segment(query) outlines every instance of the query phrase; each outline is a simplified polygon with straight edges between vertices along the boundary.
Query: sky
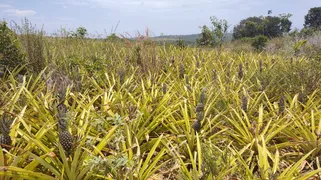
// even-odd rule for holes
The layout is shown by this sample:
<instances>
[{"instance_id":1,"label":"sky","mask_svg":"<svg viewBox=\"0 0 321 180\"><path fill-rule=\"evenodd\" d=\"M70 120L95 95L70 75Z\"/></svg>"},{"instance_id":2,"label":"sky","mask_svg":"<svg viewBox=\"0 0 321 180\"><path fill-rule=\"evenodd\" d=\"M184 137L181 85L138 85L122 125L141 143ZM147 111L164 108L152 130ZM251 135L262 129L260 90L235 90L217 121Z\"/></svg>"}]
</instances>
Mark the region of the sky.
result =
<instances>
[{"instance_id":1,"label":"sky","mask_svg":"<svg viewBox=\"0 0 321 180\"><path fill-rule=\"evenodd\" d=\"M151 36L170 35L193 34L200 33L200 27L204 25L210 25L210 17L214 16L220 19L226 19L230 26L230 31L241 20L251 16L267 15L268 10L272 10L274 16L284 13L290 13L294 15L290 18L293 23L292 28L303 28L304 18L310 8L314 7L321 6L321 0L0 0L0 20L5 20L8 22L15 22L19 24L25 17L33 24L40 28L43 26L47 34L51 34L62 28L69 30L74 30L80 26L85 27L91 35L107 35L111 33L134 36L139 32L145 35L145 31L148 27Z\"/></svg>"}]
</instances>

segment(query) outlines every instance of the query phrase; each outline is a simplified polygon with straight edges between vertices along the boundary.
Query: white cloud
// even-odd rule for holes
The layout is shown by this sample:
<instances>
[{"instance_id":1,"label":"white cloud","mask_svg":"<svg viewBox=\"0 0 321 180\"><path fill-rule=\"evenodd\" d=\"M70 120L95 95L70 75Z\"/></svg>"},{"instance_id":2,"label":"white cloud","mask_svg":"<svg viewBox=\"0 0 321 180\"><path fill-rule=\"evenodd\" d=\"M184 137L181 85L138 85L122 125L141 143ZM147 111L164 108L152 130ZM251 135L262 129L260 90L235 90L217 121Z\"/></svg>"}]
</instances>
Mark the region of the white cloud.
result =
<instances>
[{"instance_id":1,"label":"white cloud","mask_svg":"<svg viewBox=\"0 0 321 180\"><path fill-rule=\"evenodd\" d=\"M36 14L36 11L32 10L27 10L11 9L8 9L4 10L1 12L8 13L9 16L14 16L21 17L32 16Z\"/></svg>"},{"instance_id":2,"label":"white cloud","mask_svg":"<svg viewBox=\"0 0 321 180\"><path fill-rule=\"evenodd\" d=\"M4 8L7 9L5 8L10 8L11 6L7 4L0 4L0 9Z\"/></svg>"}]
</instances>

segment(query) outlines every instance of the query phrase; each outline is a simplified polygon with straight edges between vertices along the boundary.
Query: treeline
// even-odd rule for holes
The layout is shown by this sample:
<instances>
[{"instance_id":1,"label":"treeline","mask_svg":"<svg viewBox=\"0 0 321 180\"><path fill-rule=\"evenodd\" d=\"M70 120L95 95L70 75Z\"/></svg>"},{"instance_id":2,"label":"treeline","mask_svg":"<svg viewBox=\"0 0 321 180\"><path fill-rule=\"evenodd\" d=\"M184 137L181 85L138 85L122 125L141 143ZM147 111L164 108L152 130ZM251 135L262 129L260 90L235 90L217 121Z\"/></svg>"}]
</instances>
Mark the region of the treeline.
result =
<instances>
[{"instance_id":1,"label":"treeline","mask_svg":"<svg viewBox=\"0 0 321 180\"><path fill-rule=\"evenodd\" d=\"M281 37L287 34L293 35L294 34L308 34L317 31L321 31L321 7L315 7L310 9L305 18L304 28L300 31L296 29L292 31L292 23L290 18L293 14L281 14L276 16L272 15L272 10L269 10L267 16L257 16L249 17L240 21L233 29L233 39L235 40L244 39L251 40L254 48L258 50L262 50L269 38ZM205 46L210 47L221 46L223 37L226 35L228 27L228 22L225 20L219 20L215 17L211 17L210 19L213 26L209 27L205 25L201 28L201 33L197 43L200 46Z\"/></svg>"}]
</instances>

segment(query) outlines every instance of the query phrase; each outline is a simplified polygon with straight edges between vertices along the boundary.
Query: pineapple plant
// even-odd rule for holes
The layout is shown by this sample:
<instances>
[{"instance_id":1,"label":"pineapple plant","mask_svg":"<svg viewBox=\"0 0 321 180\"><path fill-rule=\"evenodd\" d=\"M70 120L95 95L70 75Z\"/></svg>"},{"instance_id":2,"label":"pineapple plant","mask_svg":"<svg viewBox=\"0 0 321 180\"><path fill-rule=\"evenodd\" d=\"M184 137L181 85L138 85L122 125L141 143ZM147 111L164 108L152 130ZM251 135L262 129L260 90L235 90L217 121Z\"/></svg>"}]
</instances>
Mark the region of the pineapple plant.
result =
<instances>
[{"instance_id":1,"label":"pineapple plant","mask_svg":"<svg viewBox=\"0 0 321 180\"><path fill-rule=\"evenodd\" d=\"M62 103L57 106L58 114L57 118L58 118L59 136L59 141L68 156L72 151L73 139L69 131L68 130L68 123L66 119L67 109L66 105Z\"/></svg>"},{"instance_id":2,"label":"pineapple plant","mask_svg":"<svg viewBox=\"0 0 321 180\"><path fill-rule=\"evenodd\" d=\"M12 123L11 119L10 121L6 116L4 117L3 118L1 122L1 127L0 129L2 134L0 136L0 146L5 149L8 150L9 150L11 145L12 141L11 137L9 135L10 131L10 127Z\"/></svg>"},{"instance_id":3,"label":"pineapple plant","mask_svg":"<svg viewBox=\"0 0 321 180\"><path fill-rule=\"evenodd\" d=\"M71 151L72 151L73 139L69 131L68 130L68 124L66 120L62 118L58 120L59 130L59 141L65 151L67 155L70 155Z\"/></svg>"},{"instance_id":4,"label":"pineapple plant","mask_svg":"<svg viewBox=\"0 0 321 180\"><path fill-rule=\"evenodd\" d=\"M46 85L47 78L28 76L20 87L16 81L16 73L8 74L9 79L2 79L0 108L16 112L18 117L13 129L0 119L0 136L3 141L9 137L16 148L10 150L10 154L3 154L7 150L0 151L0 178L15 179L104 179L149 179L158 177L165 179L295 179L307 179L321 171L313 166L318 160L320 153L321 124L319 119L321 102L320 97L320 68L303 57L294 60L292 66L283 57L276 54L269 56L268 52L259 54L244 52L224 51L218 52L213 48L198 50L189 47L183 51L171 46L160 46L150 47L128 42L128 47L121 48L122 44L109 44L99 40L64 38L54 40L50 38L45 56L53 66L50 71L62 73L51 78L51 82ZM75 90L66 78L74 74L69 66L79 65L82 82L80 90ZM71 119L68 113L70 106L79 118ZM119 88L120 80L127 84L126 88ZM303 94L303 101L298 103L300 90ZM164 63L158 70L155 66L159 63ZM276 58L275 65L271 65L272 58ZM262 59L261 72L258 58ZM28 103L15 103L21 100ZM96 66L106 67L98 70ZM47 117L50 112L53 117ZM124 78L121 71L125 72Z\"/></svg>"}]
</instances>

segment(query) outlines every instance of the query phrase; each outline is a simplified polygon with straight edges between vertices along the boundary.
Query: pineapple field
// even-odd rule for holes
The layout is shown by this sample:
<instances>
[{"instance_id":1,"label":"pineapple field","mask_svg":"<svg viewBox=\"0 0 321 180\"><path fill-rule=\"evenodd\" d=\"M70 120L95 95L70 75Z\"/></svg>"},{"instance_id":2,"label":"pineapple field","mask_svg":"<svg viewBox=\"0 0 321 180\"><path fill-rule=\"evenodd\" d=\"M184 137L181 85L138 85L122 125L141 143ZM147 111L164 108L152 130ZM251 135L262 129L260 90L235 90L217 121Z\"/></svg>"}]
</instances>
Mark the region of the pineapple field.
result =
<instances>
[{"instance_id":1,"label":"pineapple field","mask_svg":"<svg viewBox=\"0 0 321 180\"><path fill-rule=\"evenodd\" d=\"M0 152L0 179L66 179L70 180L83 179L128 179L132 180L175 179L319 179L321 171L321 139L321 88L321 62L304 56L289 56L264 52L237 52L232 50L199 48L180 48L174 45L157 45L147 38L141 38L134 41L111 42L103 40L51 37L20 36L21 47L27 47L23 52L30 63L5 72L1 80L0 116L1 121ZM31 45L25 43L27 38L34 38ZM20 74L25 68L29 73ZM39 71L33 67L43 67Z\"/></svg>"}]
</instances>

